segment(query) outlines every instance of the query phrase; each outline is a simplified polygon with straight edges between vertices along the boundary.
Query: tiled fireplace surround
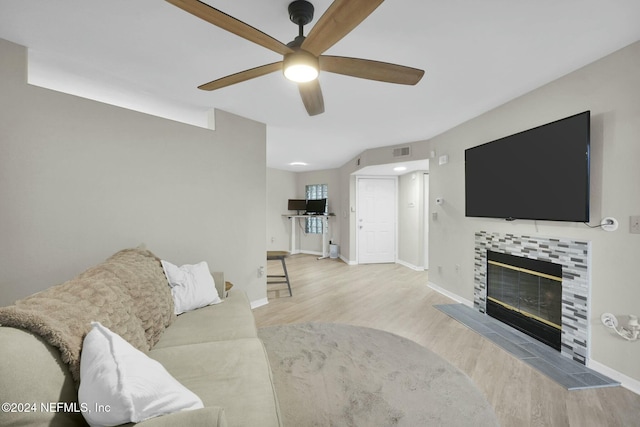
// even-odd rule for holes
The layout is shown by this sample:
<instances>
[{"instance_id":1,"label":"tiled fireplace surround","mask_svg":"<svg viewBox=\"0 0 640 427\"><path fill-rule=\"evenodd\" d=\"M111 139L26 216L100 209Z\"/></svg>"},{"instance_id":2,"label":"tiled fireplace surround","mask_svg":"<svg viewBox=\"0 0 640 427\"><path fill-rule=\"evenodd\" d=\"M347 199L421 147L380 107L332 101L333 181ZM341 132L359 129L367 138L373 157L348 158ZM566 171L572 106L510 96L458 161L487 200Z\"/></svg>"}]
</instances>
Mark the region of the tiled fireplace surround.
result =
<instances>
[{"instance_id":1,"label":"tiled fireplace surround","mask_svg":"<svg viewBox=\"0 0 640 427\"><path fill-rule=\"evenodd\" d=\"M494 233L481 231L475 233L474 286L474 307L482 312L486 312L486 288L487 266L486 251L488 250L522 257L547 261L562 265L562 325L561 354L585 365L588 357L589 299L590 270L589 272L590 246L589 242L572 240L568 239Z\"/></svg>"}]
</instances>

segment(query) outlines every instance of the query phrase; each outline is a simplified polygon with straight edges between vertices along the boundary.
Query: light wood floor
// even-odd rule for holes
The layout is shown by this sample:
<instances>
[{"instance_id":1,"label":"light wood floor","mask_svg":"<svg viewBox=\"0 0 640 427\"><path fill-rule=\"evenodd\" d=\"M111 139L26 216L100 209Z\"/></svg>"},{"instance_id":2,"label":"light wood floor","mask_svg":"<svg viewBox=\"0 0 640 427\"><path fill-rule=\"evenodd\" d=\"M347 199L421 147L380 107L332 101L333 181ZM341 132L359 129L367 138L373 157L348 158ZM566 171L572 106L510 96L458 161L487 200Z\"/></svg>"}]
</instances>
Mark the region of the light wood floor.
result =
<instances>
[{"instance_id":1,"label":"light wood floor","mask_svg":"<svg viewBox=\"0 0 640 427\"><path fill-rule=\"evenodd\" d=\"M640 396L620 387L572 391L570 392L432 306L455 302L427 287L427 273L414 271L401 265L388 264L349 266L340 260L329 259L319 260L309 255L294 255L286 259L294 295L290 298L285 284L271 285L268 292L269 304L253 310L258 327L311 321L343 323L385 330L413 340L433 351L466 373L484 393L504 427L519 426L567 426L586 427L640 426ZM266 265L269 274L282 274L280 261L270 262Z\"/></svg>"}]
</instances>

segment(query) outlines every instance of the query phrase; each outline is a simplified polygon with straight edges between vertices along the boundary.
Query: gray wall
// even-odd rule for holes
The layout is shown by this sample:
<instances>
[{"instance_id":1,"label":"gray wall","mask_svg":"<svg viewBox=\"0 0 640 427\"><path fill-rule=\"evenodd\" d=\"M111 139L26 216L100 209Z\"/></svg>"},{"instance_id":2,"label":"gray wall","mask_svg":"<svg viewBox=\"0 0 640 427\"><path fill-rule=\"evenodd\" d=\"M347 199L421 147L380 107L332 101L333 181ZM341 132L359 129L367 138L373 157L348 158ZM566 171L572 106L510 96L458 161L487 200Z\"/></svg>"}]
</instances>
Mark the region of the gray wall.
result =
<instances>
[{"instance_id":1,"label":"gray wall","mask_svg":"<svg viewBox=\"0 0 640 427\"><path fill-rule=\"evenodd\" d=\"M640 346L624 341L602 326L599 319L602 312L612 312L617 315L636 314L640 313L640 280L638 276L638 262L640 258L640 235L629 234L629 215L640 215L640 169L638 165L640 154L640 46L639 42L544 86L432 139L429 144L439 154L449 154L449 164L431 168L431 203L438 196L444 197L445 203L438 207L438 220L430 224L430 281L457 295L473 301L473 232L481 230L495 232L576 238L591 241L593 250L591 283L592 303L590 318L592 339L591 359L640 381ZM510 223L498 220L464 218L464 149L580 112L591 109L592 120L591 129L591 223L599 224L604 216L612 216L620 220L620 229L614 233L591 228L579 223L517 221ZM455 262L462 266L457 274L454 269Z\"/></svg>"},{"instance_id":2,"label":"gray wall","mask_svg":"<svg viewBox=\"0 0 640 427\"><path fill-rule=\"evenodd\" d=\"M26 84L26 48L0 39L0 223L0 305L11 304L17 299L69 279L121 249L143 243L160 257L178 264L207 260L212 270L224 271L227 279L246 292L252 302L266 299L266 278L257 276L258 267L265 264L266 162L266 126L218 110L216 117L216 131L207 130L32 86Z\"/></svg>"},{"instance_id":3,"label":"gray wall","mask_svg":"<svg viewBox=\"0 0 640 427\"><path fill-rule=\"evenodd\" d=\"M398 250L397 255L398 261L409 267L416 269L420 269L424 268L424 238L425 234L424 217L424 171L418 171L400 176L398 186L399 193L398 198Z\"/></svg>"},{"instance_id":4,"label":"gray wall","mask_svg":"<svg viewBox=\"0 0 640 427\"><path fill-rule=\"evenodd\" d=\"M447 291L469 301L473 301L474 232L482 231L574 238L591 241L593 250L591 288L593 302L590 315L592 348L590 358L595 362L640 382L640 346L623 340L600 324L600 314L610 311L625 320L627 314L640 314L640 280L638 276L638 262L640 258L640 235L629 234L629 215L640 215L640 169L637 164L640 154L640 41L535 90L427 141L411 143L413 159L428 158L433 149L437 156L448 154L449 163L439 167L435 160L430 168L430 211L439 214L436 221L429 214L429 281ZM589 228L582 224L544 221L517 221L510 223L500 220L469 218L464 217L464 149L477 145L580 112L591 109L591 224L598 224L604 216L614 216L621 224L617 232L608 232ZM366 151L340 168L343 194L349 194L349 203L355 206L354 178L349 174L358 169L356 162L360 157L362 167L372 164L392 163L387 148ZM342 228L342 246L348 250L349 258L355 259L355 227L352 215ZM446 200L441 207L435 204L436 196Z\"/></svg>"},{"instance_id":5,"label":"gray wall","mask_svg":"<svg viewBox=\"0 0 640 427\"><path fill-rule=\"evenodd\" d=\"M277 251L277 250L290 251L290 243L291 225L290 220L282 215L288 213L288 199L302 198L305 196L299 194L297 183L297 173L268 168L267 175L267 249Z\"/></svg>"}]
</instances>

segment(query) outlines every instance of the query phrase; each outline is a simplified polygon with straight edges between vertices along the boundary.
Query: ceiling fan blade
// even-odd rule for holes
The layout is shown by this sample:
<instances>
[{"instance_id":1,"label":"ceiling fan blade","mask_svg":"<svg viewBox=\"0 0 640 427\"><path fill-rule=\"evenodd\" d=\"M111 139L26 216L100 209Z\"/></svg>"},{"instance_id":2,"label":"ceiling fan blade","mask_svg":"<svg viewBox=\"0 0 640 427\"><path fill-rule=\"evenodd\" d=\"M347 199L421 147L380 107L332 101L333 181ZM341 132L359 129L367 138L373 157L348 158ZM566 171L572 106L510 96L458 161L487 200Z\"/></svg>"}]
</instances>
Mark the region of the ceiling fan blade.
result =
<instances>
[{"instance_id":1,"label":"ceiling fan blade","mask_svg":"<svg viewBox=\"0 0 640 427\"><path fill-rule=\"evenodd\" d=\"M419 69L384 62L355 58L323 55L319 57L319 63L321 70L335 73L377 81L409 85L414 85L418 83L424 75L424 71Z\"/></svg>"},{"instance_id":2,"label":"ceiling fan blade","mask_svg":"<svg viewBox=\"0 0 640 427\"><path fill-rule=\"evenodd\" d=\"M286 45L255 28L200 1L196 0L165 0L168 2L212 24L266 48L283 55L294 51Z\"/></svg>"},{"instance_id":3,"label":"ceiling fan blade","mask_svg":"<svg viewBox=\"0 0 640 427\"><path fill-rule=\"evenodd\" d=\"M312 116L320 114L324 112L324 103L321 89L318 80L316 79L309 82L298 84L299 90L302 100L309 115Z\"/></svg>"},{"instance_id":4,"label":"ceiling fan blade","mask_svg":"<svg viewBox=\"0 0 640 427\"><path fill-rule=\"evenodd\" d=\"M324 52L340 40L347 34L356 27L374 11L384 0L335 0L317 22L307 36L301 47L311 53L317 56Z\"/></svg>"},{"instance_id":5,"label":"ceiling fan blade","mask_svg":"<svg viewBox=\"0 0 640 427\"><path fill-rule=\"evenodd\" d=\"M198 86L198 89L210 91L218 89L255 78L277 71L282 70L282 61L264 65L233 74Z\"/></svg>"}]
</instances>

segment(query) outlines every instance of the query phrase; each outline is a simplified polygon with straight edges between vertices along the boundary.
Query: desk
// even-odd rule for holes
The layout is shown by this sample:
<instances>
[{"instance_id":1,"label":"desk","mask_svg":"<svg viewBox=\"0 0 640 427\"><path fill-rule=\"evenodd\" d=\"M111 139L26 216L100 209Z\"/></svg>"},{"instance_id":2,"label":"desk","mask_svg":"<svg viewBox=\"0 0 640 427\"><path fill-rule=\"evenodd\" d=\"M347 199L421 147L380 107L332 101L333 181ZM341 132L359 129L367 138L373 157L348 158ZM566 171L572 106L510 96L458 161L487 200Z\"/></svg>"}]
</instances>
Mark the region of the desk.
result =
<instances>
[{"instance_id":1,"label":"desk","mask_svg":"<svg viewBox=\"0 0 640 427\"><path fill-rule=\"evenodd\" d=\"M291 239L290 244L291 254L295 254L300 252L295 248L296 238L296 225L297 219L302 218L323 218L322 248L322 256L317 259L323 259L328 258L328 248L327 239L328 221L329 217L336 216L331 213L326 215L282 215L288 218L291 222Z\"/></svg>"}]
</instances>

